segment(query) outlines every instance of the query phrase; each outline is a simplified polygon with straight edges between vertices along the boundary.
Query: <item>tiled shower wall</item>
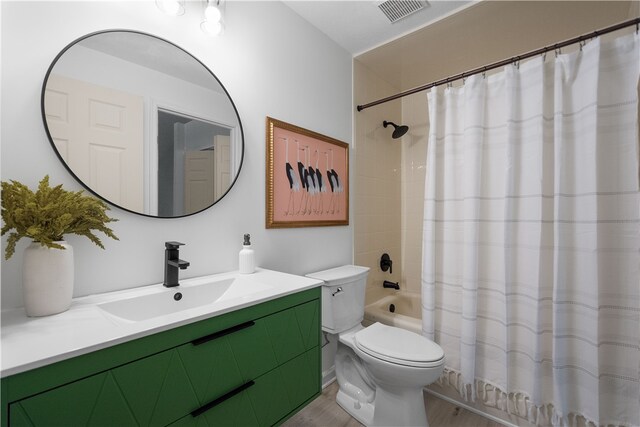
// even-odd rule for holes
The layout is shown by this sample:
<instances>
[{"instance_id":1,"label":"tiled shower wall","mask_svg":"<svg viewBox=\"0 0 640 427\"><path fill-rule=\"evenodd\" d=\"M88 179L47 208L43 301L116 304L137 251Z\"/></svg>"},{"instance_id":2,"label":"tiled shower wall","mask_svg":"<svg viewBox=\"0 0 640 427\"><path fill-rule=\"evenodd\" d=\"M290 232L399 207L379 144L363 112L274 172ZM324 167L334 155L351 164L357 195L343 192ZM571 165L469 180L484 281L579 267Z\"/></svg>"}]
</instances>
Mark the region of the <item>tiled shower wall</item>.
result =
<instances>
[{"instance_id":1,"label":"tiled shower wall","mask_svg":"<svg viewBox=\"0 0 640 427\"><path fill-rule=\"evenodd\" d=\"M367 304L394 290L383 289L382 285L384 280L400 282L402 277L402 206L401 183L402 141L391 139L392 127L384 128L382 124L384 120L401 123L401 101L394 101L355 113L355 137L351 149L355 150L354 156L355 168L354 190L350 199L354 205L354 240L355 264L370 267L367 285L366 298ZM354 103L358 105L396 93L397 89L380 79L356 60L354 64ZM393 274L382 272L379 266L380 257L384 253L388 253L393 261Z\"/></svg>"},{"instance_id":2,"label":"tiled shower wall","mask_svg":"<svg viewBox=\"0 0 640 427\"><path fill-rule=\"evenodd\" d=\"M424 196L427 146L429 129L426 91L402 99L402 122L409 127L409 132L402 138L401 147L401 181L402 207L401 224L402 280L401 284L406 291L420 294L421 290L422 243Z\"/></svg>"},{"instance_id":3,"label":"tiled shower wall","mask_svg":"<svg viewBox=\"0 0 640 427\"><path fill-rule=\"evenodd\" d=\"M370 303L394 291L382 288L383 281L388 280L400 283L401 290L419 294L421 289L422 243L422 227L426 156L428 136L428 115L426 96L424 92L404 98L400 101L392 101L356 113L354 143L352 147L355 151L355 180L352 201L354 205L354 241L355 263L371 268L367 283L366 304ZM354 64L354 102L358 105L398 92L395 88L378 77L356 60ZM384 119L409 126L409 132L399 140L391 139L392 129L381 126ZM381 271L379 267L380 256L386 251L393 261L393 274Z\"/></svg>"}]
</instances>

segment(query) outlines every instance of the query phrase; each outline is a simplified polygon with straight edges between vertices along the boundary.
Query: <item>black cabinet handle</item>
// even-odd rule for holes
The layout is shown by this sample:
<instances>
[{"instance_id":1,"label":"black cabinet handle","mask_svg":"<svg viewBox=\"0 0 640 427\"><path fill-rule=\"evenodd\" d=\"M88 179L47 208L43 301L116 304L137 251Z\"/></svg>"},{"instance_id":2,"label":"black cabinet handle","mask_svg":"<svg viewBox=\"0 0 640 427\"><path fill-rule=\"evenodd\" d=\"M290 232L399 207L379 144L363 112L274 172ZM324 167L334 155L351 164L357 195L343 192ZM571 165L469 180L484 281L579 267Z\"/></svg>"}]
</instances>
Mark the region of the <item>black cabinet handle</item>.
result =
<instances>
[{"instance_id":1,"label":"black cabinet handle","mask_svg":"<svg viewBox=\"0 0 640 427\"><path fill-rule=\"evenodd\" d=\"M231 327L197 339L193 340L191 343L196 346L224 336L252 326L256 323L254 321L250 321L237 325Z\"/></svg>"},{"instance_id":2,"label":"black cabinet handle","mask_svg":"<svg viewBox=\"0 0 640 427\"><path fill-rule=\"evenodd\" d=\"M248 382L227 393L224 395L214 400L191 412L192 417L196 417L227 400L239 393L247 389L255 384L253 380Z\"/></svg>"}]
</instances>

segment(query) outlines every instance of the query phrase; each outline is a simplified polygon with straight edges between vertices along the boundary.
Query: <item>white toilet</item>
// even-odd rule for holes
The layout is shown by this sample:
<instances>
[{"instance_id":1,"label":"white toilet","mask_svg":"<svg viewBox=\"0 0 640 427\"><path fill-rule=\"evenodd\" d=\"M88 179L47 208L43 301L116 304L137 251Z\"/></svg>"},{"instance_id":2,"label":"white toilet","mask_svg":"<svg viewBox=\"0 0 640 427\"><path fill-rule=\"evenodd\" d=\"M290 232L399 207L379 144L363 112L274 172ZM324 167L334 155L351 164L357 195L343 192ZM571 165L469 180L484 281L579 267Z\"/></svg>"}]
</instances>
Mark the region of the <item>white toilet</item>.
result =
<instances>
[{"instance_id":1,"label":"white toilet","mask_svg":"<svg viewBox=\"0 0 640 427\"><path fill-rule=\"evenodd\" d=\"M306 275L325 282L322 289L322 329L331 334L338 334L338 345L335 363L336 375L339 386L336 402L356 419L367 426L428 426L423 397L423 388L438 379L444 368L444 352L440 346L427 338L407 330L376 323L365 328L359 323L363 320L366 279L370 268L348 265Z\"/></svg>"}]
</instances>

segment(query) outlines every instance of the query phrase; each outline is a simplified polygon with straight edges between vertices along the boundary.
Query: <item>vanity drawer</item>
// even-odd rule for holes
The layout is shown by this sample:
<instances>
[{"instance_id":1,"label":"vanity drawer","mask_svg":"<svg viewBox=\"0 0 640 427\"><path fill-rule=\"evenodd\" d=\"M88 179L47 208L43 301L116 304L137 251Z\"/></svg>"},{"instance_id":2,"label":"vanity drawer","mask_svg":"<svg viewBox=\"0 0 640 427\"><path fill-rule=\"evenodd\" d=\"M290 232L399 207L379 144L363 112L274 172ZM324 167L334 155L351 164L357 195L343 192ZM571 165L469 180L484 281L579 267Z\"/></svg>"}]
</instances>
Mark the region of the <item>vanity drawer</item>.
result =
<instances>
[{"instance_id":1,"label":"vanity drawer","mask_svg":"<svg viewBox=\"0 0 640 427\"><path fill-rule=\"evenodd\" d=\"M87 425L132 426L143 425L164 426L219 398L239 386L254 381L250 389L245 390L208 411L207 419L214 419L230 405L244 405L245 394L251 398L251 405L259 421L272 420L271 424L299 405L299 393L285 395L279 391L281 382L289 383L286 390L295 390L299 381L316 385L319 377L319 300L316 299L275 313L202 336L184 344L10 404L10 426L64 426ZM303 364L315 350L317 360L312 366ZM302 379L311 374L318 377L316 382ZM310 366L310 372L305 372L305 366ZM241 426L249 422L242 418ZM319 392L319 384L312 393ZM242 415L250 418L250 412ZM294 376L286 372L297 372Z\"/></svg>"},{"instance_id":2,"label":"vanity drawer","mask_svg":"<svg viewBox=\"0 0 640 427\"><path fill-rule=\"evenodd\" d=\"M241 390L234 394L233 388L227 397L222 395L213 406L199 414L187 415L171 425L171 427L234 426L242 427L247 426L272 426L282 421L288 415L310 399L316 396L320 389L320 377L319 373L320 355L319 346L304 353L263 375L250 383L246 383L234 390Z\"/></svg>"}]
</instances>

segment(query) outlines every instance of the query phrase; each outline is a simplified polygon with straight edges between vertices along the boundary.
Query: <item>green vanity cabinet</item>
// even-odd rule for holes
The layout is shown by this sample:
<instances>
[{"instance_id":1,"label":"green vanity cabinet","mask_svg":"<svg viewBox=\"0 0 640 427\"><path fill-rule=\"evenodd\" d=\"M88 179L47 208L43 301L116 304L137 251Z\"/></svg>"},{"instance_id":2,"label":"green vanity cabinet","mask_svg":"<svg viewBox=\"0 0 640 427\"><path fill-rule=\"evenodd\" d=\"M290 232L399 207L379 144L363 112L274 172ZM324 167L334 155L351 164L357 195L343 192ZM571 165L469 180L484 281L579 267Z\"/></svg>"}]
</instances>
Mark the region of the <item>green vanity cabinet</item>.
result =
<instances>
[{"instance_id":1,"label":"green vanity cabinet","mask_svg":"<svg viewBox=\"0 0 640 427\"><path fill-rule=\"evenodd\" d=\"M320 289L315 288L226 314L183 326L2 379L2 397L3 425L14 426L234 426L269 426L281 423L320 393Z\"/></svg>"}]
</instances>

